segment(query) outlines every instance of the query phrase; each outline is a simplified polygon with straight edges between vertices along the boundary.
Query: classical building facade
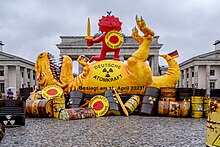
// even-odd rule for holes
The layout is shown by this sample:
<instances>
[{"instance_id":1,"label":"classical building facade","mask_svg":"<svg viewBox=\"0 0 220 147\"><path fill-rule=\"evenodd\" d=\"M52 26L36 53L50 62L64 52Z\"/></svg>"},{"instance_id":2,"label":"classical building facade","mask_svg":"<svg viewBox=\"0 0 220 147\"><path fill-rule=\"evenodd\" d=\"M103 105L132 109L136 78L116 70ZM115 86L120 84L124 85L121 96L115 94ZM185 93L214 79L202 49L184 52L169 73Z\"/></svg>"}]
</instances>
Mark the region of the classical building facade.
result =
<instances>
[{"instance_id":1,"label":"classical building facade","mask_svg":"<svg viewBox=\"0 0 220 147\"><path fill-rule=\"evenodd\" d=\"M69 55L72 59L74 62L81 55L85 55L86 57L91 58L92 56L99 55L100 52L103 44L99 43L95 44L89 49L88 50L86 42L84 38L84 36L60 36L61 40L61 43L56 45L60 50L60 55ZM156 76L159 75L159 67L158 63L159 59L159 51L162 46L158 41L159 36L155 36L151 44L150 48L149 59L148 57L149 64L152 70L152 74ZM121 47L119 57L120 60L123 61L127 60L131 55L134 52L138 49L139 44L130 36L124 36L124 42L122 46ZM113 57L113 53L108 53L107 52L106 59L112 59ZM101 34L95 34L94 38L98 37ZM81 73L81 68L79 65L79 73Z\"/></svg>"},{"instance_id":2,"label":"classical building facade","mask_svg":"<svg viewBox=\"0 0 220 147\"><path fill-rule=\"evenodd\" d=\"M3 43L0 40L0 92L5 93L8 87L14 87L17 92L20 88L31 87L33 87L35 84L36 86L35 75L35 70L34 65L36 64L32 62L17 56L6 53L2 50Z\"/></svg>"},{"instance_id":3,"label":"classical building facade","mask_svg":"<svg viewBox=\"0 0 220 147\"><path fill-rule=\"evenodd\" d=\"M215 50L198 56L193 57L188 60L185 61L180 64L181 73L181 77L179 83L179 87L188 88L202 88L207 90L207 94L210 94L210 89L220 89L220 41L218 40L214 43L215 47Z\"/></svg>"}]
</instances>

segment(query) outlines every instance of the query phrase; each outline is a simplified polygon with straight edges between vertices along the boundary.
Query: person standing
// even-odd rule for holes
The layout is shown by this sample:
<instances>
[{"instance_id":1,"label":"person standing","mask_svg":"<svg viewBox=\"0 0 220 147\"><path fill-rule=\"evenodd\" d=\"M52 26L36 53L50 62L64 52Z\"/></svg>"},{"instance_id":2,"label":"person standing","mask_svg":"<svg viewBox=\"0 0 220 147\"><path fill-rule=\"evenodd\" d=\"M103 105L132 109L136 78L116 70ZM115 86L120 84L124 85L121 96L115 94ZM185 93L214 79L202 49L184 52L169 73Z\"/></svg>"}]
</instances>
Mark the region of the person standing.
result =
<instances>
[{"instance_id":1,"label":"person standing","mask_svg":"<svg viewBox=\"0 0 220 147\"><path fill-rule=\"evenodd\" d=\"M8 89L7 95L7 99L8 98L11 100L13 100L13 93L11 89Z\"/></svg>"}]
</instances>

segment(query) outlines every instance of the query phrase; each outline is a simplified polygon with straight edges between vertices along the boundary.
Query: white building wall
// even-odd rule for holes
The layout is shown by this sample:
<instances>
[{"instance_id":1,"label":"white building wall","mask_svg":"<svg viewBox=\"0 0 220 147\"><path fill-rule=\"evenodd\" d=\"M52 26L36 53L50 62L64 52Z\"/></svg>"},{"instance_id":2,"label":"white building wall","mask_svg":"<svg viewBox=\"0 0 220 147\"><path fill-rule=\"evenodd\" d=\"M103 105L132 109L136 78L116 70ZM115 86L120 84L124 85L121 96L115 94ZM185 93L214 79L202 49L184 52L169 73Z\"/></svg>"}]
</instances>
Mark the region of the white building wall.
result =
<instances>
[{"instance_id":1,"label":"white building wall","mask_svg":"<svg viewBox=\"0 0 220 147\"><path fill-rule=\"evenodd\" d=\"M220 89L220 66L217 66L216 69L216 80L217 78L216 83L216 89Z\"/></svg>"},{"instance_id":2,"label":"white building wall","mask_svg":"<svg viewBox=\"0 0 220 147\"><path fill-rule=\"evenodd\" d=\"M220 89L220 66L211 66L210 70L215 70L215 75L214 76L210 76L210 81L215 81L215 85L216 89Z\"/></svg>"},{"instance_id":3,"label":"white building wall","mask_svg":"<svg viewBox=\"0 0 220 147\"><path fill-rule=\"evenodd\" d=\"M218 40L216 40L214 45L216 50L197 56L193 57L192 58L181 63L180 64L180 68L182 71L183 73L184 69L186 71L190 68L192 68L192 72L194 72L194 77L192 77L192 84L195 84L196 88L200 88L207 89L207 93L209 94L210 90L210 82L215 82L215 89L220 89L220 41ZM210 76L210 70L215 70L215 74L214 76ZM198 82L198 86L197 84ZM184 87L183 85L182 87Z\"/></svg>"},{"instance_id":4,"label":"white building wall","mask_svg":"<svg viewBox=\"0 0 220 147\"><path fill-rule=\"evenodd\" d=\"M21 87L23 83L24 85L24 69L21 68L20 70L21 74L20 73L21 77ZM23 73L23 78L22 76Z\"/></svg>"},{"instance_id":5,"label":"white building wall","mask_svg":"<svg viewBox=\"0 0 220 147\"><path fill-rule=\"evenodd\" d=\"M8 72L9 76L8 75L9 82L9 86L12 87L16 87L16 70L15 66L9 66ZM5 88L7 88L6 86Z\"/></svg>"},{"instance_id":6,"label":"white building wall","mask_svg":"<svg viewBox=\"0 0 220 147\"><path fill-rule=\"evenodd\" d=\"M0 76L0 81L4 81L4 76ZM1 71L4 71L4 67L2 65L0 68Z\"/></svg>"},{"instance_id":7,"label":"white building wall","mask_svg":"<svg viewBox=\"0 0 220 147\"><path fill-rule=\"evenodd\" d=\"M215 70L215 75L214 76L210 76L210 80L213 79L211 80L217 79L218 75L217 76L218 72L217 74L218 70L218 67L216 66L212 66L211 65L210 70Z\"/></svg>"},{"instance_id":8,"label":"white building wall","mask_svg":"<svg viewBox=\"0 0 220 147\"><path fill-rule=\"evenodd\" d=\"M204 66L199 66L198 73L198 87L199 89L204 88L205 88L206 82L206 67Z\"/></svg>"},{"instance_id":9,"label":"white building wall","mask_svg":"<svg viewBox=\"0 0 220 147\"><path fill-rule=\"evenodd\" d=\"M192 84L195 85L194 77L192 77ZM194 87L195 86L191 87L194 88Z\"/></svg>"}]
</instances>

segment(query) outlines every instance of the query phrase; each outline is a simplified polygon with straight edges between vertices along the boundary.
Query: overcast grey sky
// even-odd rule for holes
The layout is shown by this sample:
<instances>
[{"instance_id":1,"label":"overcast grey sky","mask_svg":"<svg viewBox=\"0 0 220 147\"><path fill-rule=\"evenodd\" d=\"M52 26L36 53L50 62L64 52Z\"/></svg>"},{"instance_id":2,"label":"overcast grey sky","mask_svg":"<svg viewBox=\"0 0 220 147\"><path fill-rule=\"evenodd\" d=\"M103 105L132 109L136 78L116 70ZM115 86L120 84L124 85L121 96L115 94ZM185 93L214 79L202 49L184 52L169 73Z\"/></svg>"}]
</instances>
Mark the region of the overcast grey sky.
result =
<instances>
[{"instance_id":1,"label":"overcast grey sky","mask_svg":"<svg viewBox=\"0 0 220 147\"><path fill-rule=\"evenodd\" d=\"M214 50L214 46L213 43L220 38L220 0L135 0L81 0L77 1L71 0L1 0L0 5L0 39L4 44L3 51L16 55L35 62L37 56L39 52L47 51L53 54L57 57L59 56L59 51L55 44L61 43L59 36L68 35L78 36L79 35L86 36L86 21L89 16L91 20L92 35L98 32L98 21L102 16L108 14L105 12L111 10L113 15L117 16L122 22L122 33L130 36L132 28L135 26L135 15L142 16L150 28L154 31L156 35L160 36L159 41L163 46L159 53L168 53L178 49L180 57L176 60L180 63L194 56ZM162 58L159 63L163 64Z\"/></svg>"}]
</instances>

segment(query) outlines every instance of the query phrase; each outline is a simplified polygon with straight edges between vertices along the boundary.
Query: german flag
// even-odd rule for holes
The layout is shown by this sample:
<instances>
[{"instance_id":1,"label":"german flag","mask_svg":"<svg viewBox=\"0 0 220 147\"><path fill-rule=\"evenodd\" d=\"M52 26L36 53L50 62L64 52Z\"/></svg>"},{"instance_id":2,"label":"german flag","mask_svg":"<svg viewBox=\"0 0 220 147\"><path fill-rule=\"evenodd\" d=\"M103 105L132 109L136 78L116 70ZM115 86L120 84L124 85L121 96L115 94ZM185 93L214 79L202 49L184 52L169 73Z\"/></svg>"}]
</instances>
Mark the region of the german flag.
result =
<instances>
[{"instance_id":1,"label":"german flag","mask_svg":"<svg viewBox=\"0 0 220 147\"><path fill-rule=\"evenodd\" d=\"M170 53L168 53L168 55L174 58L180 57L179 56L178 51L176 50Z\"/></svg>"}]
</instances>

